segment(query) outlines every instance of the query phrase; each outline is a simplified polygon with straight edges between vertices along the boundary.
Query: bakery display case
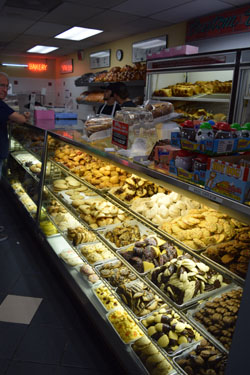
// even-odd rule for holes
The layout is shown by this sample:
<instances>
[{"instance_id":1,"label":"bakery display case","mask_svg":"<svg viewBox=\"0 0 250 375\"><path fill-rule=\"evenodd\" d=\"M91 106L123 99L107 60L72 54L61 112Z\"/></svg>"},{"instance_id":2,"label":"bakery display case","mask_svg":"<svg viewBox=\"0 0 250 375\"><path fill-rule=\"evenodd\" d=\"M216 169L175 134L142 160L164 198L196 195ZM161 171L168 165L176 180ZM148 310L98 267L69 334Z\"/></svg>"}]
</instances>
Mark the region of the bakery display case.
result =
<instances>
[{"instance_id":1,"label":"bakery display case","mask_svg":"<svg viewBox=\"0 0 250 375\"><path fill-rule=\"evenodd\" d=\"M44 154L44 147L46 143L45 135L45 131L39 128L15 124L9 125L10 141L10 156L7 163L7 170L6 177L9 183L27 210L31 217L35 220L38 213L38 205L42 183L41 178L42 169ZM48 164L48 174L50 167Z\"/></svg>"},{"instance_id":2,"label":"bakery display case","mask_svg":"<svg viewBox=\"0 0 250 375\"><path fill-rule=\"evenodd\" d=\"M238 53L235 51L224 52L206 53L181 57L174 57L150 60L147 63L146 99L150 99L162 101L168 101L173 103L176 112L179 113L180 121L187 119L198 120L232 121L234 112L235 93L237 89L238 79Z\"/></svg>"},{"instance_id":3,"label":"bakery display case","mask_svg":"<svg viewBox=\"0 0 250 375\"><path fill-rule=\"evenodd\" d=\"M6 177L8 185L14 182L23 183L22 175L30 172L37 185L37 198L34 202L37 208L34 225L47 245L55 263L62 268L68 282L72 282L78 298L84 301L85 309L89 310L99 330L106 338L128 374L189 374L188 367L194 373L202 361L212 358L206 366L210 373L221 373L227 357L235 356L235 350L231 354L230 347L240 305L240 301L246 278L249 258L249 207L220 197L219 201L210 197L219 197L213 193L208 197L188 188L188 184L117 156L53 133L26 125L10 127L10 141L11 147ZM29 164L35 156L41 164L41 171L34 177ZM16 161L18 151L30 154L20 161ZM207 357L203 357L203 351L207 351ZM24 203L18 193L17 198Z\"/></svg>"}]
</instances>

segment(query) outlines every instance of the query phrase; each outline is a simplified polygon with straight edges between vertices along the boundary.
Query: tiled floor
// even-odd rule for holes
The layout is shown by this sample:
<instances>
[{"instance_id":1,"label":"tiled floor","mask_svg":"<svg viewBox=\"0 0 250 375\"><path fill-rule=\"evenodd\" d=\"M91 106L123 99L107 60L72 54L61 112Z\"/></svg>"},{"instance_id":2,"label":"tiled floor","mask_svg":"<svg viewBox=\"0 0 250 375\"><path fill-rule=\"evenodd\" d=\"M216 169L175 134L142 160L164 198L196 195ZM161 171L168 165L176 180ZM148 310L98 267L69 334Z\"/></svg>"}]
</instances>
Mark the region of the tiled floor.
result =
<instances>
[{"instance_id":1,"label":"tiled floor","mask_svg":"<svg viewBox=\"0 0 250 375\"><path fill-rule=\"evenodd\" d=\"M114 360L113 353L108 352L104 343L90 324L83 324L87 320L87 316L80 315L66 292L46 263L46 259L39 251L37 243L30 237L29 232L15 208L6 198L0 185L0 225L5 225L6 231L9 237L6 241L0 243L0 304L4 303L0 309L0 375L105 375L111 374L127 375L122 372L118 363ZM7 302L11 302L11 322L7 322L8 318ZM25 298L20 300L20 296L25 297L36 297L35 301ZM16 314L21 323L14 323ZM24 321L20 319L21 314L26 317ZM15 306L15 296L19 297ZM26 303L31 301L31 307Z\"/></svg>"}]
</instances>

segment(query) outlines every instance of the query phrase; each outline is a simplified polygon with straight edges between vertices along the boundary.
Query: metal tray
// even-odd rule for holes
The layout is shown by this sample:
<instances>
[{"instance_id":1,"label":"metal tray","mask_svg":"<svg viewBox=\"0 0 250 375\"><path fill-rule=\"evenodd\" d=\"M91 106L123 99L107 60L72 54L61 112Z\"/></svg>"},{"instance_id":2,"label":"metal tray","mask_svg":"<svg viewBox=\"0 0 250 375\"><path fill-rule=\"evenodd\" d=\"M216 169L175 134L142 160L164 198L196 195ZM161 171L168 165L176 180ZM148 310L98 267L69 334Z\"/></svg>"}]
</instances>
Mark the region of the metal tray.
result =
<instances>
[{"instance_id":1,"label":"metal tray","mask_svg":"<svg viewBox=\"0 0 250 375\"><path fill-rule=\"evenodd\" d=\"M177 362L179 358L180 359L183 359L187 357L192 350L196 349L196 347L201 343L199 342L195 342L197 343L193 343L193 345L180 354L174 357L173 359L174 365L178 368L178 372L179 372L184 375L188 375ZM221 352L220 347L219 349L216 345L212 344L214 346ZM223 354L225 354L224 352Z\"/></svg>"},{"instance_id":2,"label":"metal tray","mask_svg":"<svg viewBox=\"0 0 250 375\"><path fill-rule=\"evenodd\" d=\"M156 285L148 278L148 272L145 276L145 277L147 281L154 289L158 290L159 294L168 302L174 306L176 308L180 310L184 310L193 305L199 301L203 299L207 299L215 294L219 292L222 292L228 289L228 287L232 284L227 284L221 287L208 292L203 293L196 296L190 300L180 305L175 302Z\"/></svg>"},{"instance_id":3,"label":"metal tray","mask_svg":"<svg viewBox=\"0 0 250 375\"><path fill-rule=\"evenodd\" d=\"M178 349L177 349L173 352L169 352L168 350L163 348L159 346L163 352L167 354L168 356L172 358L177 355L177 354L182 352L191 346L193 346L197 341L196 342L195 340L190 343L182 344L179 345ZM174 311L176 313L175 311L171 309L171 306L164 306L159 309L144 317L140 318L140 322L144 329L147 335L148 335L147 330L147 328L143 325L142 320L146 319L151 316L156 312L160 312L161 310L165 310L166 313ZM158 345L157 341L152 338L152 339L156 344L157 347ZM178 317L184 320L186 320L182 317L180 316ZM194 330L198 333L196 329L194 327ZM190 324L187 320L185 321L189 324ZM177 318L176 318L177 320L179 319Z\"/></svg>"},{"instance_id":4,"label":"metal tray","mask_svg":"<svg viewBox=\"0 0 250 375\"><path fill-rule=\"evenodd\" d=\"M137 240L128 245L119 247L116 247L114 243L108 240L105 236L106 233L118 227L133 226L137 225L139 229L141 236L148 235L148 236L153 234L156 235L152 230L148 228L138 221L134 220L130 220L132 221L125 221L124 223L114 224L106 227L104 231L99 232L100 236L108 243L110 247L112 247L115 251L128 248L129 247L139 240Z\"/></svg>"},{"instance_id":5,"label":"metal tray","mask_svg":"<svg viewBox=\"0 0 250 375\"><path fill-rule=\"evenodd\" d=\"M115 255L111 252L109 248L102 243L102 242L97 241L95 242L78 245L76 247L78 251L87 262L93 267L97 265L100 265L107 262L108 261L113 260L115 257ZM84 255L81 251L81 247L90 247L95 245L99 244L100 244L108 250L106 251L110 251L109 252L111 256L111 257L107 259L103 259L92 263L88 260L88 258L84 256Z\"/></svg>"},{"instance_id":6,"label":"metal tray","mask_svg":"<svg viewBox=\"0 0 250 375\"><path fill-rule=\"evenodd\" d=\"M92 287L92 291L97 299L103 307L106 312L108 312L112 310L114 310L114 308L108 309L98 296L96 290L97 289L101 287L106 287L104 288L108 289L106 285L100 280L100 282L95 283ZM119 302L115 295L113 295L109 290L109 294L115 298L118 304L116 308L122 308L122 307Z\"/></svg>"},{"instance_id":7,"label":"metal tray","mask_svg":"<svg viewBox=\"0 0 250 375\"><path fill-rule=\"evenodd\" d=\"M200 329L206 332L207 336L211 338L211 340L217 347L218 348L224 352L229 353L229 352L220 341L213 336L207 329L204 325L197 321L194 317L195 313L201 310L205 305L207 301L204 301L204 302L195 307L194 308L187 311L187 316L191 322L192 322L197 325ZM232 290L236 289L243 289L239 287L238 288L235 284L231 284L228 288L223 291L221 291L210 299L209 302L213 302L214 298L218 298L223 294Z\"/></svg>"}]
</instances>

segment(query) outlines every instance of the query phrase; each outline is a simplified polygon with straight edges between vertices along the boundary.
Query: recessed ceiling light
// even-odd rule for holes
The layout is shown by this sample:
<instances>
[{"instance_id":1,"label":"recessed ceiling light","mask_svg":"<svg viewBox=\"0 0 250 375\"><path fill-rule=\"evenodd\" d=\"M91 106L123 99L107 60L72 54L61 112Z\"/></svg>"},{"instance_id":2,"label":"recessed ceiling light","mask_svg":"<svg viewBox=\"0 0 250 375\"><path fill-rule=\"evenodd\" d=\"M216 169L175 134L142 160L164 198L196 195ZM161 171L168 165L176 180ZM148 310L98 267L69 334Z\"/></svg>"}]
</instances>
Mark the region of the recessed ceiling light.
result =
<instances>
[{"instance_id":1,"label":"recessed ceiling light","mask_svg":"<svg viewBox=\"0 0 250 375\"><path fill-rule=\"evenodd\" d=\"M46 54L51 52L59 48L60 47L56 47L46 46L38 45L34 47L26 51L30 53L35 53Z\"/></svg>"},{"instance_id":2,"label":"recessed ceiling light","mask_svg":"<svg viewBox=\"0 0 250 375\"><path fill-rule=\"evenodd\" d=\"M82 40L88 38L92 36L100 33L104 31L103 30L93 29L78 27L72 27L64 32L59 34L55 36L55 38L73 40L77 41Z\"/></svg>"}]
</instances>

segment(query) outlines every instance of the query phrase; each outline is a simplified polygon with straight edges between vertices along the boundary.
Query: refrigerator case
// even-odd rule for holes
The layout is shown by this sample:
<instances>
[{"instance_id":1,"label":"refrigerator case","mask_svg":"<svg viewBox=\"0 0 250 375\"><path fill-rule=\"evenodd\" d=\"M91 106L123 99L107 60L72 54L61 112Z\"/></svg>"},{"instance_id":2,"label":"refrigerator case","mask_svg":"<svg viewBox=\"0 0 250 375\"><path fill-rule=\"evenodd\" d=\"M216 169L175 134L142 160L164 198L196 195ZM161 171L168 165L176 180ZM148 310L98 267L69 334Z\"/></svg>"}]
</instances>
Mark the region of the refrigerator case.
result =
<instances>
[{"instance_id":1,"label":"refrigerator case","mask_svg":"<svg viewBox=\"0 0 250 375\"><path fill-rule=\"evenodd\" d=\"M175 111L180 114L181 119L206 120L212 119L216 121L227 121L232 122L234 110L234 98L237 86L237 68L238 52L234 51L228 52L220 52L199 54L186 56L153 60L147 61L146 99L165 101L169 101L174 104Z\"/></svg>"}]
</instances>

